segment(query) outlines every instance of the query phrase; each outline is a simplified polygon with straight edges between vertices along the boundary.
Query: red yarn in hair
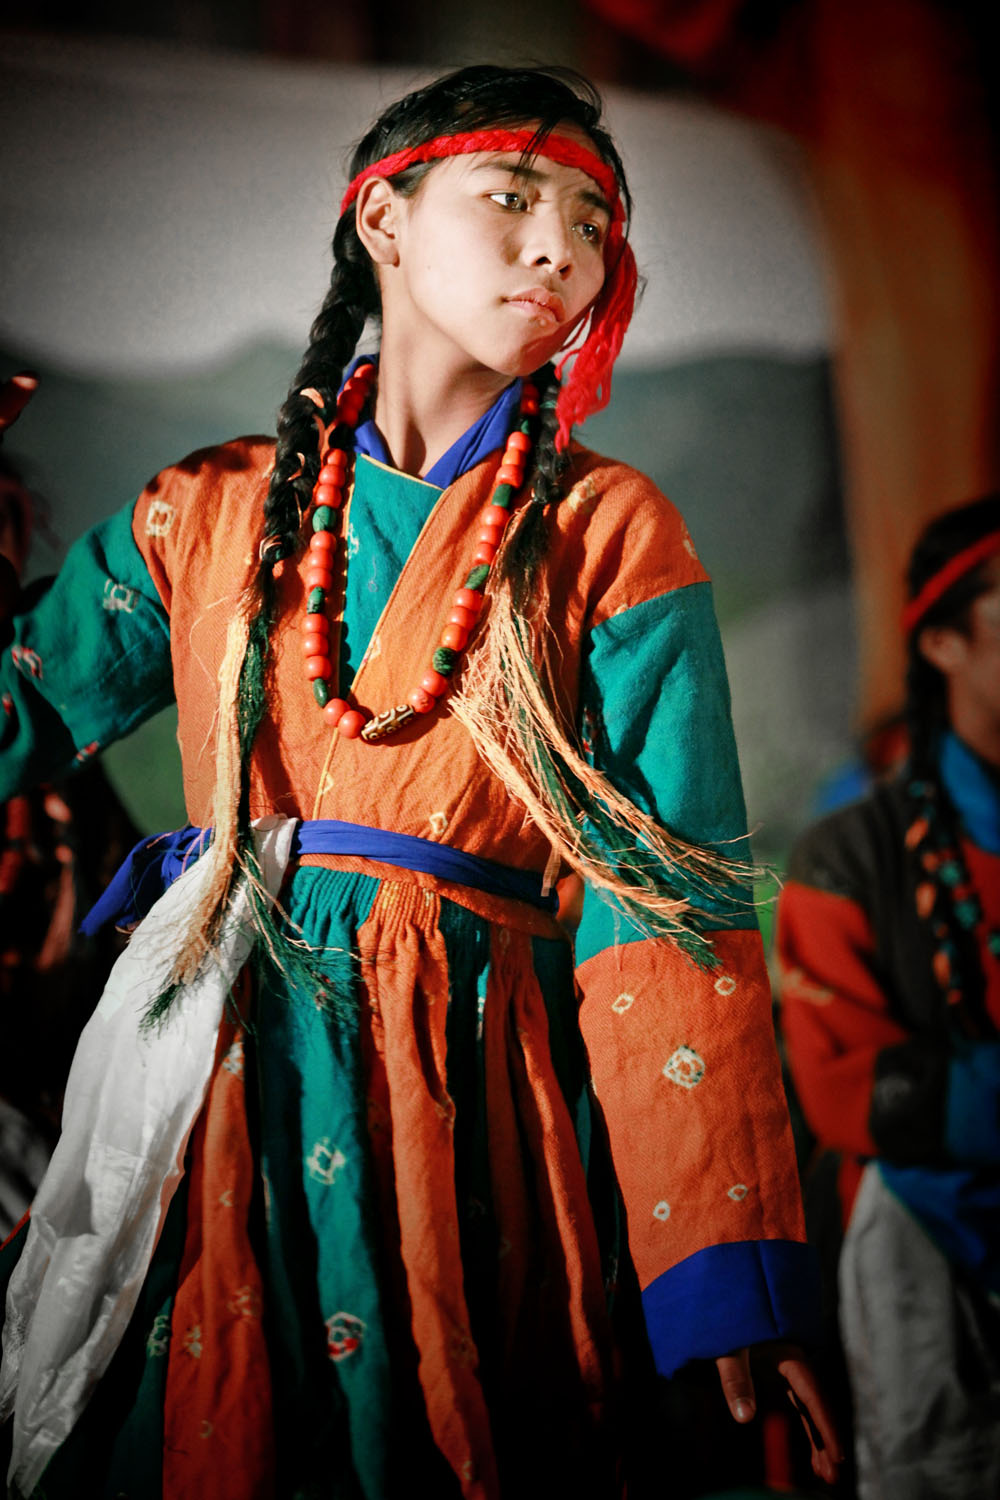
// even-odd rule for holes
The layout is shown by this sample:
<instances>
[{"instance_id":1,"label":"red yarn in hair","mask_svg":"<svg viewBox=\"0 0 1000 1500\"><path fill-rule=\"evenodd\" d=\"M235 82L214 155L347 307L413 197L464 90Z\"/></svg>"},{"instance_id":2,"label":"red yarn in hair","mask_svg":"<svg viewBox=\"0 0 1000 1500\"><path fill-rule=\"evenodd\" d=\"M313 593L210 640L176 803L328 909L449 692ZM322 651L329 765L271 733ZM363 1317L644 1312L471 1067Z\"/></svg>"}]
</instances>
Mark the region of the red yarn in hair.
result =
<instances>
[{"instance_id":1,"label":"red yarn in hair","mask_svg":"<svg viewBox=\"0 0 1000 1500\"><path fill-rule=\"evenodd\" d=\"M388 156L363 169L348 186L341 203L341 215L352 206L363 183L373 177L391 178L414 164L475 152L504 152L531 153L580 170L593 179L607 199L612 217L604 249L606 272L605 283L582 323L588 330L580 347L566 351L555 368L559 377L571 357L575 363L555 402L558 424L555 443L560 452L568 446L572 426L606 405L610 397L612 369L632 316L638 281L635 259L626 237L625 212L614 170L589 147L567 137L551 134L539 142L535 131L526 128L514 130L497 128L440 136Z\"/></svg>"}]
</instances>

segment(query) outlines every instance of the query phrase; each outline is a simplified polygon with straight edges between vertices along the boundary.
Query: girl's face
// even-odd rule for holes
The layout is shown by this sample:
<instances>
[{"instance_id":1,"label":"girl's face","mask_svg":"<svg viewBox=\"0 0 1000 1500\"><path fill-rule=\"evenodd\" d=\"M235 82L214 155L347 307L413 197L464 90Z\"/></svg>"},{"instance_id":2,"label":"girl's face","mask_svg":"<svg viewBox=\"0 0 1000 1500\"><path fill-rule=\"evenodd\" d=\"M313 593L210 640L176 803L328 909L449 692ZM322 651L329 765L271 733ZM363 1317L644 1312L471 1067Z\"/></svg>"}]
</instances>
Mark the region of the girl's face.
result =
<instances>
[{"instance_id":1,"label":"girl's face","mask_svg":"<svg viewBox=\"0 0 1000 1500\"><path fill-rule=\"evenodd\" d=\"M596 184L583 172L539 156L525 169L516 154L472 153L437 162L410 199L396 194L383 183L381 192L391 194L386 222L394 238L394 256L382 262L383 343L394 349L410 347L427 368L458 375L479 369L496 372L508 379L534 370L558 352L601 288L605 279L604 247L611 211Z\"/></svg>"}]
</instances>

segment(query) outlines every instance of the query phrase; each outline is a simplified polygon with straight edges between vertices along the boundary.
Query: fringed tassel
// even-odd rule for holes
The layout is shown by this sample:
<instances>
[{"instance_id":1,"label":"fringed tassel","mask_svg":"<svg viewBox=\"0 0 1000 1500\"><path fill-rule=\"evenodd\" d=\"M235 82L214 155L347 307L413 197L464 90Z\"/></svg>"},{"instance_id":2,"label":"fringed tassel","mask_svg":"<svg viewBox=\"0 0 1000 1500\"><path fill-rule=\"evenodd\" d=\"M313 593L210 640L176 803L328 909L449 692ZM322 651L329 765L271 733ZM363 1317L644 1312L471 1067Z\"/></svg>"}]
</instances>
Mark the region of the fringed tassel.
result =
<instances>
[{"instance_id":1,"label":"fringed tassel","mask_svg":"<svg viewBox=\"0 0 1000 1500\"><path fill-rule=\"evenodd\" d=\"M239 683L250 632L251 593L247 591L239 602L228 627L226 647L219 674L219 696L216 751L216 784L213 812L213 839L200 861L210 863L211 873L192 915L174 964L170 987L151 1008L148 1019L155 1022L163 1017L178 986L190 982L211 950L230 895L234 875L239 866L239 817L241 776Z\"/></svg>"},{"instance_id":2,"label":"fringed tassel","mask_svg":"<svg viewBox=\"0 0 1000 1500\"><path fill-rule=\"evenodd\" d=\"M530 619L516 610L509 581L502 580L491 595L487 627L467 663L460 690L450 700L451 711L467 728L484 760L523 807L550 844L587 883L647 935L667 937L701 966L710 967L717 961L703 928L725 924L725 916L753 905L752 884L756 872L752 864L688 842L669 832L624 796L577 750L553 706L545 597L537 593Z\"/></svg>"},{"instance_id":3,"label":"fringed tassel","mask_svg":"<svg viewBox=\"0 0 1000 1500\"><path fill-rule=\"evenodd\" d=\"M352 1008L350 996L330 992L330 981L310 961L315 951L294 933L290 918L266 887L258 862L248 811L244 772L254 728L260 718L260 697L266 693L267 608L261 609L259 595L251 588L239 599L228 629L225 651L220 669L212 843L200 859L211 866L204 889L192 912L167 985L148 1010L143 1023L151 1027L163 1023L178 992L211 957L237 881L246 887L250 922L256 938L251 959L256 970L278 972L293 988L300 988L338 1014L346 1015Z\"/></svg>"}]
</instances>

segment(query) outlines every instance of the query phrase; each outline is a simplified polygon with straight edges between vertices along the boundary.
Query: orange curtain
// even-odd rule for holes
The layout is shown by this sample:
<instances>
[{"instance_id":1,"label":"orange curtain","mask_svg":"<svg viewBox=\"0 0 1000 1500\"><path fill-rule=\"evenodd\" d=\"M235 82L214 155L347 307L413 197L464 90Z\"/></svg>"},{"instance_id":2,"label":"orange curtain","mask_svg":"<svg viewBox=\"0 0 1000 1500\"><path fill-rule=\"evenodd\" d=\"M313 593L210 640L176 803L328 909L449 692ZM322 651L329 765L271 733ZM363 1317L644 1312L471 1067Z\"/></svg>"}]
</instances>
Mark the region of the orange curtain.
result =
<instances>
[{"instance_id":1,"label":"orange curtain","mask_svg":"<svg viewBox=\"0 0 1000 1500\"><path fill-rule=\"evenodd\" d=\"M901 703L903 650L898 624L906 557L921 525L933 514L1000 485L997 364L1000 264L996 147L971 7L918 0L802 0L796 4L698 0L592 0L593 9L685 68L712 97L792 131L804 146L816 193L835 321L834 364L861 653L857 706L859 729L870 729L893 713Z\"/></svg>"}]
</instances>

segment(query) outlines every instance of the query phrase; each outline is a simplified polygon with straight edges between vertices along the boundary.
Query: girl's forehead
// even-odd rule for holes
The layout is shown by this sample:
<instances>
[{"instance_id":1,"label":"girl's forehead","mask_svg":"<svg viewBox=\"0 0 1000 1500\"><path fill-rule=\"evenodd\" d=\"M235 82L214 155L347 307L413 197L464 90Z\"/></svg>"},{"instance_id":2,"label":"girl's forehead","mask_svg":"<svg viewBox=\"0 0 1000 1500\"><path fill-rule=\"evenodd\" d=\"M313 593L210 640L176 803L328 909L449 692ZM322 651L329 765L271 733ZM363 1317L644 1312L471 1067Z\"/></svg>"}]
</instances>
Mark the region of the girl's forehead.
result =
<instances>
[{"instance_id":1,"label":"girl's forehead","mask_svg":"<svg viewBox=\"0 0 1000 1500\"><path fill-rule=\"evenodd\" d=\"M433 175L450 176L453 181L463 181L473 185L481 179L485 182L491 173L507 174L529 184L535 183L582 197L594 207L610 213L612 208L602 188L584 168L555 160L546 155L544 142L538 152L529 155L516 151L491 151L473 152L444 158L435 163Z\"/></svg>"}]
</instances>

